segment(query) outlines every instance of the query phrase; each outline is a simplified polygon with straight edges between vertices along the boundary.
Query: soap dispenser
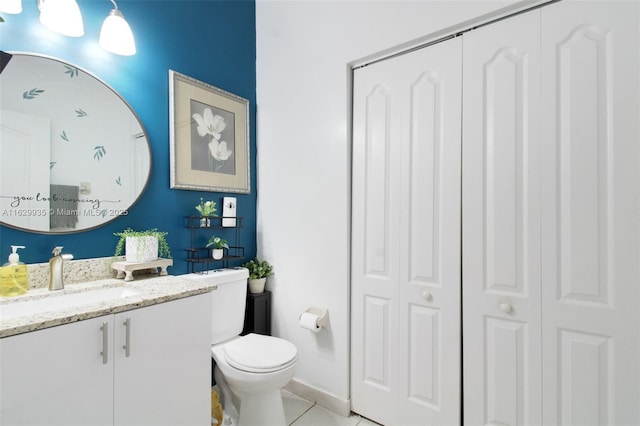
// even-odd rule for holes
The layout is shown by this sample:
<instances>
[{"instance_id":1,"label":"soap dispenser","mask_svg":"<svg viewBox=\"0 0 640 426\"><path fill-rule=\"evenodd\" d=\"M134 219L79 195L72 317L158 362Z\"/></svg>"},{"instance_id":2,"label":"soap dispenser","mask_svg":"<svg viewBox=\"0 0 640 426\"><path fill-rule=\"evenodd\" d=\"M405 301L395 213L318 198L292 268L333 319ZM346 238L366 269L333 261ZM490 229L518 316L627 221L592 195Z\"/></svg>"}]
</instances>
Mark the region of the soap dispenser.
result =
<instances>
[{"instance_id":1,"label":"soap dispenser","mask_svg":"<svg viewBox=\"0 0 640 426\"><path fill-rule=\"evenodd\" d=\"M26 246L21 246L11 245L12 251L8 258L8 262L3 265L0 269L0 296L16 296L27 293L28 288L27 266L23 263L19 261L19 254L17 253L17 249L24 249Z\"/></svg>"}]
</instances>

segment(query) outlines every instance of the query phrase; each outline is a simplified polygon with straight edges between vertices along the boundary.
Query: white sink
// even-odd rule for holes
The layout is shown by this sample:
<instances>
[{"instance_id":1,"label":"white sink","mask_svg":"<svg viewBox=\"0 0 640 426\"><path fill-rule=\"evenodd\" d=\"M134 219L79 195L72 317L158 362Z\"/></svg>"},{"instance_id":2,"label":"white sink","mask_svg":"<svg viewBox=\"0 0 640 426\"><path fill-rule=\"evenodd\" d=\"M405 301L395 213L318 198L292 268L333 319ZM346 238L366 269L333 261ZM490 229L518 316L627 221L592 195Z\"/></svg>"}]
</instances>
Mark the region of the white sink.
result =
<instances>
[{"instance_id":1,"label":"white sink","mask_svg":"<svg viewBox=\"0 0 640 426\"><path fill-rule=\"evenodd\" d=\"M47 312L57 311L87 305L98 303L115 301L121 299L139 295L140 291L125 287L110 287L71 293L53 294L37 299L31 299L0 305L0 320L18 317L35 315Z\"/></svg>"}]
</instances>

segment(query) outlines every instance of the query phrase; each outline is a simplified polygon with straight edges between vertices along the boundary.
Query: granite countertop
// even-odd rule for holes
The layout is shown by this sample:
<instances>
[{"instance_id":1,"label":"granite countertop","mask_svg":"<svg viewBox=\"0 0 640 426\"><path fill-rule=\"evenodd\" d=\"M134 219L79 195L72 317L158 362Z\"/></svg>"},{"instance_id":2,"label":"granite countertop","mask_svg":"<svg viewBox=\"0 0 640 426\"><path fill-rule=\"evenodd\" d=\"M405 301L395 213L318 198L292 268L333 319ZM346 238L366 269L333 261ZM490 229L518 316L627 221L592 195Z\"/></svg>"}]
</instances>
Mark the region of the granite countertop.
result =
<instances>
[{"instance_id":1,"label":"granite countertop","mask_svg":"<svg viewBox=\"0 0 640 426\"><path fill-rule=\"evenodd\" d=\"M0 298L0 338L61 325L105 315L126 311L212 291L217 287L206 279L207 275L191 274L180 276L154 276L125 283L122 279L107 279L75 284L67 285L64 290L54 291L40 288L29 290L26 294L14 297ZM23 316L11 316L3 319L1 307L16 303L42 300L63 295L108 288L115 288L132 289L136 294L129 296L101 302L90 302L86 304L63 308L42 309L36 314L31 313Z\"/></svg>"}]
</instances>

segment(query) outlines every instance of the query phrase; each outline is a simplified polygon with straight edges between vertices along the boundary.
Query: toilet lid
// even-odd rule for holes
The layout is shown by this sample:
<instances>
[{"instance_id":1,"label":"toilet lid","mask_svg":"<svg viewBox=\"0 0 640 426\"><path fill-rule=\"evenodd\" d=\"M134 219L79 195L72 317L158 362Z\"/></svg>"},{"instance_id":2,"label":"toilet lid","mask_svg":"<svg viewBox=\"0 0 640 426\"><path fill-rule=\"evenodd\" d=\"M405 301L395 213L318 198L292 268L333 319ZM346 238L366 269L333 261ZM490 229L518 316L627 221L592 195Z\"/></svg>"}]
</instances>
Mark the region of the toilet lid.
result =
<instances>
[{"instance_id":1,"label":"toilet lid","mask_svg":"<svg viewBox=\"0 0 640 426\"><path fill-rule=\"evenodd\" d=\"M229 365L242 371L255 372L268 372L280 370L290 365L296 361L297 353L297 348L290 342L280 338L251 333L230 342L224 345L225 358Z\"/></svg>"}]
</instances>

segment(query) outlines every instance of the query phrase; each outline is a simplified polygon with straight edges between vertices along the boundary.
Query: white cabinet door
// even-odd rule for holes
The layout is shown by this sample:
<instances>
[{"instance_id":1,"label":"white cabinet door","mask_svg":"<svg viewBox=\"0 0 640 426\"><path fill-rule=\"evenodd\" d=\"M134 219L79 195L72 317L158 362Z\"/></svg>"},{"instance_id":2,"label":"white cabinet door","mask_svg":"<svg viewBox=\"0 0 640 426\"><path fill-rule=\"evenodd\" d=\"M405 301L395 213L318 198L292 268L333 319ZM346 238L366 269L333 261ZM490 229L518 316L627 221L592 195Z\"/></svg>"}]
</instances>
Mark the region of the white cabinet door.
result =
<instances>
[{"instance_id":1,"label":"white cabinet door","mask_svg":"<svg viewBox=\"0 0 640 426\"><path fill-rule=\"evenodd\" d=\"M205 425L210 423L211 356L210 348L211 332L211 294L205 294L181 299L115 315L115 425L159 426L164 425Z\"/></svg>"},{"instance_id":2,"label":"white cabinet door","mask_svg":"<svg viewBox=\"0 0 640 426\"><path fill-rule=\"evenodd\" d=\"M463 322L464 424L541 425L541 399L540 234L540 160L539 11L533 11L466 33L463 37L464 52L463 91L463 202Z\"/></svg>"},{"instance_id":3,"label":"white cabinet door","mask_svg":"<svg viewBox=\"0 0 640 426\"><path fill-rule=\"evenodd\" d=\"M109 344L107 363L103 358L103 323L108 323L109 333L113 326L113 315L101 317L0 339L0 425L12 426L23 425L63 425L68 426L113 425L113 346Z\"/></svg>"},{"instance_id":4,"label":"white cabinet door","mask_svg":"<svg viewBox=\"0 0 640 426\"><path fill-rule=\"evenodd\" d=\"M544 166L542 192L543 207L542 240L543 326L544 425L575 425L582 424L623 425L640 424L639 401L640 356L639 271L640 203L640 133L639 2L592 1L580 2L566 1L542 9L543 161Z\"/></svg>"},{"instance_id":5,"label":"white cabinet door","mask_svg":"<svg viewBox=\"0 0 640 426\"><path fill-rule=\"evenodd\" d=\"M461 86L461 44L458 38L354 71L354 91L352 263L352 410L384 424L428 425L456 424L460 419L460 108Z\"/></svg>"}]
</instances>

